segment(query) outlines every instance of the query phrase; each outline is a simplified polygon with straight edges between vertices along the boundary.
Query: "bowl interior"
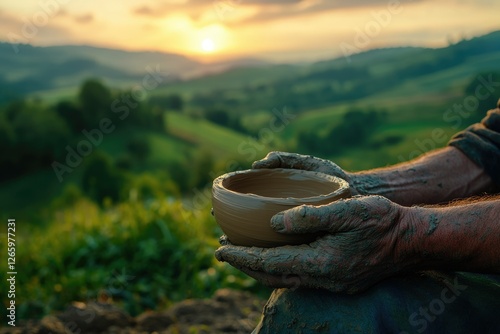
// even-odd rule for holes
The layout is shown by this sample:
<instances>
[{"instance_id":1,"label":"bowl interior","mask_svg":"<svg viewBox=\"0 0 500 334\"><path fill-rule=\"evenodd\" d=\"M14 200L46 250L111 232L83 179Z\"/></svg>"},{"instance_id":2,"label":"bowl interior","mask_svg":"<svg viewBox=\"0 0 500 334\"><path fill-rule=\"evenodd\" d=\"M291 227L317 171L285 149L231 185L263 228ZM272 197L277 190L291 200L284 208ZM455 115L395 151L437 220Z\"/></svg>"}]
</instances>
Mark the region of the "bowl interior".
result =
<instances>
[{"instance_id":1,"label":"bowl interior","mask_svg":"<svg viewBox=\"0 0 500 334\"><path fill-rule=\"evenodd\" d=\"M309 243L315 240L317 234L311 235L281 234L274 231L270 225L270 219L275 214L302 204L319 205L327 204L339 199L348 197L350 192L347 182L339 178L321 173L300 170L286 169L258 169L228 173L221 176L214 181L212 192L212 200L214 216L218 224L233 244L242 246L273 247L287 245Z\"/></svg>"},{"instance_id":2,"label":"bowl interior","mask_svg":"<svg viewBox=\"0 0 500 334\"><path fill-rule=\"evenodd\" d=\"M257 170L251 170L232 174L222 180L222 186L226 189L237 193L246 194L250 194L271 199L282 199L288 201L303 199L320 196L325 196L338 190L341 186L339 179L322 173L288 169L261 169Z\"/></svg>"}]
</instances>

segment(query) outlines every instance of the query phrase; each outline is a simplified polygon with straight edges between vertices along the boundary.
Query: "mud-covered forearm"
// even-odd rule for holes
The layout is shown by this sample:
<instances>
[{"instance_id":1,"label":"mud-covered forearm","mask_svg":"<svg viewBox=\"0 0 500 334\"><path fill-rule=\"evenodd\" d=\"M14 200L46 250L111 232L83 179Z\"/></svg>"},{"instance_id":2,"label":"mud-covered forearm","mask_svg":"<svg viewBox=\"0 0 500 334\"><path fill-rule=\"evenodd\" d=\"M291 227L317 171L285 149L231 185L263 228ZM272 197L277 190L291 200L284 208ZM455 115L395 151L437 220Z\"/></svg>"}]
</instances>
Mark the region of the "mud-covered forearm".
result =
<instances>
[{"instance_id":1,"label":"mud-covered forearm","mask_svg":"<svg viewBox=\"0 0 500 334\"><path fill-rule=\"evenodd\" d=\"M361 195L381 195L401 205L432 204L444 202L454 199L476 195L489 190L493 185L491 178L485 173L483 169L474 163L455 147L446 147L411 161L393 166L357 173L348 174L354 187Z\"/></svg>"},{"instance_id":2,"label":"mud-covered forearm","mask_svg":"<svg viewBox=\"0 0 500 334\"><path fill-rule=\"evenodd\" d=\"M465 205L442 207L417 207L407 208L408 213L406 218L409 223L404 225L403 237L400 243L407 244L401 248L412 250L407 258L415 262L414 266L418 269L426 270L431 269L445 269L457 271L468 271L500 274L500 197L495 198Z\"/></svg>"}]
</instances>

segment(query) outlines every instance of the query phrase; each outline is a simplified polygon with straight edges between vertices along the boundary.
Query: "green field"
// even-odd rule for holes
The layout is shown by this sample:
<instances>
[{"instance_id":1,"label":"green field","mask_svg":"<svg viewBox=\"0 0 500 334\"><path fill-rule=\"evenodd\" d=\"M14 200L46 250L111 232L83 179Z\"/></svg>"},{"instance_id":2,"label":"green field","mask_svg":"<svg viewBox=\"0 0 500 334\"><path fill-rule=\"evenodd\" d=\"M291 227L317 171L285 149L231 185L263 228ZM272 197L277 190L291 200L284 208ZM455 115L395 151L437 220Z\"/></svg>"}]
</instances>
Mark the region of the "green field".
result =
<instances>
[{"instance_id":1,"label":"green field","mask_svg":"<svg viewBox=\"0 0 500 334\"><path fill-rule=\"evenodd\" d=\"M185 115L174 113L169 113L167 117L167 126L168 132L202 150L206 150L219 157L224 157L230 155L237 154L239 144L248 140L245 136L226 128L215 125L203 119L193 118Z\"/></svg>"},{"instance_id":2,"label":"green field","mask_svg":"<svg viewBox=\"0 0 500 334\"><path fill-rule=\"evenodd\" d=\"M111 104L126 91L94 81L85 81L79 89L71 87L44 90L28 95L24 104L14 102L0 106L0 122L5 164L13 159L31 167L2 182L0 188L0 216L4 219L14 216L20 221L19 244L19 262L25 266L20 282L23 286L23 295L19 300L21 318L37 318L74 300L95 300L103 293L116 293L116 300L134 315L148 309L165 308L178 299L209 296L219 287L232 287L265 294L270 292L234 269L216 262L212 255L220 232L210 213L210 186L214 177L231 170L246 168L273 149L317 155L332 160L348 171L359 171L403 162L446 144L453 134L480 119L488 108L493 107L500 90L495 90L480 109L452 122L445 117L454 104L461 104L476 84L476 76L500 73L499 44L488 41L483 43L481 39L461 42L442 49L401 48L371 51L352 57L352 65L341 59L310 64L265 66L233 69L223 73L161 85L133 108L127 121L116 123L116 129L104 136L101 142L60 183L49 164L55 155L63 163L66 144L75 147L83 139L82 128L93 129L103 118L118 119ZM124 268L135 278L129 285L117 292L109 288L109 276ZM293 117L281 127L274 117L276 110L289 112ZM172 96L183 102L173 107L166 102ZM0 274L0 291L5 289L4 274ZM53 131L39 131L42 126L52 126ZM50 138L38 138L32 134L41 133ZM30 112L39 112L36 119Z\"/></svg>"}]
</instances>

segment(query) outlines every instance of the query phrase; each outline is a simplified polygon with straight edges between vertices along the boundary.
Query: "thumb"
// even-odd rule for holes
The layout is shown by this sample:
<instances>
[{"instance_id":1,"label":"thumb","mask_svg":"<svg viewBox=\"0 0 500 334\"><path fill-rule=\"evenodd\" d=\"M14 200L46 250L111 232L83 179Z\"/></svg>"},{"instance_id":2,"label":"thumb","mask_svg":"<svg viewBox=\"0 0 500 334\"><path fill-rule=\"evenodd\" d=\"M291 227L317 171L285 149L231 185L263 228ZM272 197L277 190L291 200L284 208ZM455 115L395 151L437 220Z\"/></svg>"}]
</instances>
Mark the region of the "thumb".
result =
<instances>
[{"instance_id":1,"label":"thumb","mask_svg":"<svg viewBox=\"0 0 500 334\"><path fill-rule=\"evenodd\" d=\"M271 218L271 227L277 232L287 234L300 234L320 232L322 231L334 233L341 229L348 217L344 214L347 210L347 204L342 199L331 204L319 206L303 205L278 213Z\"/></svg>"},{"instance_id":2,"label":"thumb","mask_svg":"<svg viewBox=\"0 0 500 334\"><path fill-rule=\"evenodd\" d=\"M274 151L267 154L266 157L258 161L256 161L252 164L252 168L254 169L267 168L273 168L284 167L286 166L282 166L282 161L281 156L284 152L280 152Z\"/></svg>"}]
</instances>

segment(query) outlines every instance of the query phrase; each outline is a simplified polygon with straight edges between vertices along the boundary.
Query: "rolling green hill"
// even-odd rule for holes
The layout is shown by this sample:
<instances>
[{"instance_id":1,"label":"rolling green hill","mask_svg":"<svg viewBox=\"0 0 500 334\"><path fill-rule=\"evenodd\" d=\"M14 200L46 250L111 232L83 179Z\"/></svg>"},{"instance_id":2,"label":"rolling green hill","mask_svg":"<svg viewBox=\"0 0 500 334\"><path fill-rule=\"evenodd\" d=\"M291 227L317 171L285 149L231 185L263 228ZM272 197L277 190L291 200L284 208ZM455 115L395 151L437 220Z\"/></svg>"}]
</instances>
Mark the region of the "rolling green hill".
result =
<instances>
[{"instance_id":1,"label":"rolling green hill","mask_svg":"<svg viewBox=\"0 0 500 334\"><path fill-rule=\"evenodd\" d=\"M204 154L212 159L209 168L221 171L221 166L234 159L247 166L254 160L262 157L270 150L277 149L298 151L313 154L302 146L297 134L310 133L324 139L334 127L342 123L346 113L355 108L366 111L373 107L388 114L380 124L373 124L364 144L339 153L323 155L343 164L346 168L356 170L381 166L407 160L412 152L424 153L417 143L431 136L433 130L440 129L448 139L455 132L481 117L481 111L461 123L459 128L444 120L443 114L454 104L463 101L466 86L475 80L477 75L500 72L500 31L438 49L418 48L394 48L373 50L352 56L350 64L341 58L309 64L293 65L265 65L249 68L242 67L196 79L172 82L151 92L150 97L159 97L178 94L184 101L183 110L173 111L161 105L156 106L165 113L166 133L130 128L120 129L108 136L99 148L116 161L127 157L131 137L139 137L149 143L151 154L141 164L133 162L131 172L136 174L147 173L160 175L173 166L188 166ZM90 55L96 50L102 62L68 60L75 67L100 66L105 79L117 75L116 80L126 81L117 69L125 63L120 62L113 68L108 60L117 54L109 50L87 48L81 55ZM242 128L238 129L215 124L206 119L207 111L213 109L221 110L240 121ZM271 141L268 137L274 109L287 109L295 116L281 131L271 131ZM20 194L19 198L30 198L23 195L24 181L4 183L5 193L0 194L4 207L15 206L6 192ZM40 183L54 196L62 192L63 186L53 183L51 170L37 173L29 177L43 179ZM59 100L58 95L62 91L74 97L68 88L54 89L38 96L51 104ZM62 67L54 72L61 83L65 83L66 68ZM140 56L130 54L132 67L136 69ZM58 50L74 56L74 48L68 47ZM75 183L79 182L79 171L68 179ZM155 59L162 54L141 55ZM45 203L41 196L30 201ZM37 52L47 52L51 50L35 48ZM331 145L345 145L342 141ZM28 63L33 61L28 58L22 60ZM48 71L50 66L39 71ZM187 65L186 59L180 58Z\"/></svg>"},{"instance_id":2,"label":"rolling green hill","mask_svg":"<svg viewBox=\"0 0 500 334\"><path fill-rule=\"evenodd\" d=\"M132 312L166 306L174 300L207 295L220 286L253 289L257 287L236 270L216 262L212 255L220 232L210 214L210 185L214 177L237 168L249 168L252 161L262 158L271 150L286 150L328 158L347 170L363 170L405 161L445 144L455 132L480 119L500 94L500 31L438 49L420 48L394 48L373 50L352 56L350 63L341 58L311 64L289 65L256 64L189 80L175 80L152 91L142 101L120 100L143 75L121 68L130 62L130 69L140 69L141 59L158 60L159 54L128 55L110 50L60 48L61 55L69 52L68 58L38 59L27 52L15 60L5 58L0 44L0 93L6 101L15 93L28 96L22 101L0 104L0 137L2 180L0 184L0 219L15 218L20 222L19 245L18 262L28 264L18 279L25 292L19 300L19 318L37 318L72 301L100 297L103 290L110 293L109 274L126 270L135 280L112 295ZM60 182L50 166L55 158L63 163L67 146L82 150L85 130L94 130L108 117L117 128L108 132ZM487 89L491 94L463 115L453 114L453 106L463 104L466 97L474 97L475 88L481 83L478 76L493 83ZM101 76L106 86L96 80L78 81L89 75ZM173 57L186 66L190 66L189 60ZM34 48L33 52L51 52L44 48ZM113 65L109 59L124 56ZM128 119L120 118L124 109ZM122 112L117 113L116 99ZM285 112L291 117L280 119Z\"/></svg>"},{"instance_id":3,"label":"rolling green hill","mask_svg":"<svg viewBox=\"0 0 500 334\"><path fill-rule=\"evenodd\" d=\"M141 85L143 78L153 72L160 72L163 80L162 84L177 81L181 78L199 77L209 73L217 73L231 68L263 66L266 62L256 59L245 58L205 64L181 55L175 54L150 51L129 51L81 45L71 45L40 47L29 45L0 42L0 103L31 94L42 96L49 94L54 98L67 97L75 94L81 82L90 77L100 78L114 87L128 87Z\"/></svg>"}]
</instances>

